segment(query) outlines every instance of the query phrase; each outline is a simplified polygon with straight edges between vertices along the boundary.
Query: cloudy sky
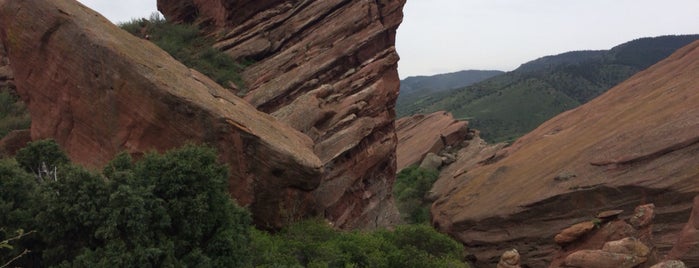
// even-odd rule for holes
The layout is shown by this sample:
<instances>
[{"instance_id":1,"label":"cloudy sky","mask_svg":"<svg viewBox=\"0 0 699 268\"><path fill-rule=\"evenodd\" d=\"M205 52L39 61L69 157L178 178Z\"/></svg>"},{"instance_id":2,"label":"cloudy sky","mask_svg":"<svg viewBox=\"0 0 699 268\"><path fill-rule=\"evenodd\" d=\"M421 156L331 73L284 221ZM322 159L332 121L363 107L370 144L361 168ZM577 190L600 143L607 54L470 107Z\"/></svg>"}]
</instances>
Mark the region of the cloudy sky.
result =
<instances>
[{"instance_id":1,"label":"cloudy sky","mask_svg":"<svg viewBox=\"0 0 699 268\"><path fill-rule=\"evenodd\" d=\"M397 48L400 55L399 70L401 77L451 72L468 69L493 69L509 71L523 63L540 57L574 50L597 49L607 49L624 42L643 37L673 34L699 34L699 0L586 0L582 1L564 0L408 0L404 10L405 18L398 31ZM156 10L156 0L78 0L84 4L96 10L114 22L128 21L132 18L147 17Z\"/></svg>"}]
</instances>

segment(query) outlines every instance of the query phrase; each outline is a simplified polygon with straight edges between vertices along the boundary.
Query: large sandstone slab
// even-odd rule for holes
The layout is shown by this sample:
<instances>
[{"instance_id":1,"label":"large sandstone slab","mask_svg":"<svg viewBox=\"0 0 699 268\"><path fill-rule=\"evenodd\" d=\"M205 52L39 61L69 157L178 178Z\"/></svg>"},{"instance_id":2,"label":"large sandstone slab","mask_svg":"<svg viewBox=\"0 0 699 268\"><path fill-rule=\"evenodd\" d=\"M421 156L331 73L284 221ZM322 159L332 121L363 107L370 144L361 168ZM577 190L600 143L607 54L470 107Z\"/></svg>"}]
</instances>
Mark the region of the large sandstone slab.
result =
<instances>
[{"instance_id":1,"label":"large sandstone slab","mask_svg":"<svg viewBox=\"0 0 699 268\"><path fill-rule=\"evenodd\" d=\"M468 133L468 122L454 119L449 112L439 111L434 113L425 115L416 115L401 118L396 121L396 130L398 138L397 157L397 166L399 171L409 166L417 164L429 153L437 153L447 146L456 145L465 140Z\"/></svg>"},{"instance_id":2,"label":"large sandstone slab","mask_svg":"<svg viewBox=\"0 0 699 268\"><path fill-rule=\"evenodd\" d=\"M73 160L91 167L100 167L122 150L138 155L150 150L164 150L192 142L209 144L219 149L220 158L230 166L230 191L239 202L250 207L259 225L275 227L292 217L317 213L317 205L310 195L320 184L322 164L312 149L313 141L305 135L269 115L257 111L254 107L198 72L188 69L150 42L136 38L108 22L105 18L75 1L69 0L0 0L0 37L11 63L18 92L27 105L32 117L31 139L55 138Z\"/></svg>"},{"instance_id":3,"label":"large sandstone slab","mask_svg":"<svg viewBox=\"0 0 699 268\"><path fill-rule=\"evenodd\" d=\"M679 50L667 59L638 74L585 105L557 116L495 155L492 161L454 177L451 189L439 196L432 209L434 225L462 241L482 262L496 263L498 254L507 248L517 248L522 255L523 264L541 268L547 265L555 248L553 238L556 233L574 223L587 220L601 211L613 209L633 210L634 206L645 203L655 203L657 215L656 220L663 222L662 227L657 228L653 243L661 255L666 253L674 243L692 205L692 199L699 190L696 180L699 175L699 95L699 41ZM690 259L690 268L699 264Z\"/></svg>"},{"instance_id":4,"label":"large sandstone slab","mask_svg":"<svg viewBox=\"0 0 699 268\"><path fill-rule=\"evenodd\" d=\"M159 0L159 10L172 21L193 22L208 26L210 33L219 38L216 46L235 58L254 61L243 73L244 84L239 94L256 107L309 136L314 141L314 151L319 157L325 169L321 185L312 194L325 218L341 228L370 227L395 223L399 218L391 197L391 191L396 171L396 137L394 123L394 107L399 88L397 68L398 56L394 47L396 30L402 19L402 10L405 0L354 1L348 0L305 1L299 0L264 1L240 0L214 1L208 0ZM199 10L197 16L192 17L191 10Z\"/></svg>"}]
</instances>

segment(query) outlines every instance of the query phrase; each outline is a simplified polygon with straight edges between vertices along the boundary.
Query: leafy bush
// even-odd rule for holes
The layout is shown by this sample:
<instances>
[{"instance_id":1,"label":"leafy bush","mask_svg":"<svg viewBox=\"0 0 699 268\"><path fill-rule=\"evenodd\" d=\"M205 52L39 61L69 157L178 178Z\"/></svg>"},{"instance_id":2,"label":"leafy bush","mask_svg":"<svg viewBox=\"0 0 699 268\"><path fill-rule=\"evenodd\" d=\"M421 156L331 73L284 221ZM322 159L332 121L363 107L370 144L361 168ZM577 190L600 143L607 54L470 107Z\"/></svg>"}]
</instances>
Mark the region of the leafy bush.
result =
<instances>
[{"instance_id":1,"label":"leafy bush","mask_svg":"<svg viewBox=\"0 0 699 268\"><path fill-rule=\"evenodd\" d=\"M150 153L134 163L128 154L120 154L99 174L71 164L53 141L38 141L30 144L18 153L19 165L7 159L0 163L0 209L4 216L0 221L9 233L21 227L34 228L41 239L25 247L37 253L23 260L27 266L94 267L145 267L178 266L239 267L248 263L251 217L246 210L237 206L228 194L228 169L216 162L217 156L212 148L188 146L162 154ZM40 162L58 166L56 179L44 180L37 187L33 186L37 180L21 168L33 167Z\"/></svg>"},{"instance_id":2,"label":"leafy bush","mask_svg":"<svg viewBox=\"0 0 699 268\"><path fill-rule=\"evenodd\" d=\"M356 231L350 232L335 231L324 220L307 220L292 225L275 235L260 231L253 231L252 252L258 252L253 257L251 265L255 267L468 267L461 260L463 249L462 245L446 236L438 233L432 227L425 225L414 225L398 226L395 231L382 230L367 232Z\"/></svg>"},{"instance_id":3,"label":"leafy bush","mask_svg":"<svg viewBox=\"0 0 699 268\"><path fill-rule=\"evenodd\" d=\"M400 171L396 179L393 190L393 194L396 199L398 207L404 220L409 223L426 223L430 221L429 205L431 204L423 199L438 177L438 172L430 170L422 169L417 166L411 166Z\"/></svg>"},{"instance_id":4,"label":"leafy bush","mask_svg":"<svg viewBox=\"0 0 699 268\"><path fill-rule=\"evenodd\" d=\"M254 229L249 212L235 204L228 194L228 169L216 162L217 156L213 149L189 145L163 154L149 153L136 162L126 153L119 154L98 173L70 164L54 141L38 141L23 149L20 159L22 163L50 163L57 166L56 180L38 180L12 159L0 160L0 235L6 239L22 229L37 231L9 245L0 243L0 261L22 256L13 265L36 267L308 267L468 267L461 261L463 249L461 245L426 225L400 226L393 231L381 230L370 232L359 231L345 232L334 230L325 220L307 220L293 224L275 234ZM21 253L26 249L33 251L28 254ZM427 189L423 185L416 189Z\"/></svg>"},{"instance_id":5,"label":"leafy bush","mask_svg":"<svg viewBox=\"0 0 699 268\"><path fill-rule=\"evenodd\" d=\"M15 158L19 164L24 170L33 174L41 180L46 175L54 175L57 167L68 164L69 160L66 154L62 151L57 143L53 140L41 140L29 143L23 148L17 151Z\"/></svg>"},{"instance_id":6,"label":"leafy bush","mask_svg":"<svg viewBox=\"0 0 699 268\"><path fill-rule=\"evenodd\" d=\"M149 19L136 19L118 25L123 29L138 37L147 38L167 52L176 59L187 66L196 70L206 75L224 87L228 87L229 82L243 89L243 84L239 73L245 65L237 62L227 55L213 47L214 41L210 38L201 35L198 28L192 25L176 24L169 23L162 17L158 13L154 13Z\"/></svg>"},{"instance_id":7,"label":"leafy bush","mask_svg":"<svg viewBox=\"0 0 699 268\"><path fill-rule=\"evenodd\" d=\"M6 89L0 89L0 139L13 130L27 129L30 127L31 121L29 114L24 105L19 99L19 98L11 93Z\"/></svg>"}]
</instances>

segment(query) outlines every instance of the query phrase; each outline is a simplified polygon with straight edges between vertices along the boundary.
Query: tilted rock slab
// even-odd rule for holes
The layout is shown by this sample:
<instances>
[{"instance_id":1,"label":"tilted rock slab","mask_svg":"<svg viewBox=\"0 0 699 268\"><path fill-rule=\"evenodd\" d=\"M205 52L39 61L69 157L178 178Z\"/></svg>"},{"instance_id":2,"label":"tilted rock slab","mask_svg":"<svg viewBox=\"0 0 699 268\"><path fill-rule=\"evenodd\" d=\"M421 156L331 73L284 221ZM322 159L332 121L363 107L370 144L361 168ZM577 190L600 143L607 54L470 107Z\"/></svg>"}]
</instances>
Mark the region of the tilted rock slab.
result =
<instances>
[{"instance_id":1,"label":"tilted rock slab","mask_svg":"<svg viewBox=\"0 0 699 268\"><path fill-rule=\"evenodd\" d=\"M277 227L290 217L311 213L316 210L315 204L306 197L320 184L322 164L312 149L312 141L307 136L263 113L198 72L189 69L150 42L139 39L113 25L102 16L73 0L0 0L0 35L13 69L18 92L27 105L32 117L31 139L54 138L65 149L73 161L92 167L101 167L117 153L124 150L136 155L152 150L160 151L179 146L189 142L209 144L219 149L220 159L230 166L230 191L241 205L249 206L258 225Z\"/></svg>"},{"instance_id":2,"label":"tilted rock slab","mask_svg":"<svg viewBox=\"0 0 699 268\"><path fill-rule=\"evenodd\" d=\"M450 145L454 145L465 140L468 133L468 122L454 119L449 112L439 111L425 115L420 114L401 118L396 121L396 127L398 139L397 156L397 166L399 171L412 165L419 164L428 153L437 153L441 150Z\"/></svg>"},{"instance_id":3,"label":"tilted rock slab","mask_svg":"<svg viewBox=\"0 0 699 268\"><path fill-rule=\"evenodd\" d=\"M433 223L441 230L459 239L480 260L495 264L499 253L508 248L517 248L522 256L523 263L535 267L546 267L555 248L553 235L572 224L587 220L601 211L615 209L630 211L638 204L655 203L658 220L662 219L664 229L658 229L653 239L660 255L666 254L674 243L692 205L692 199L699 190L699 93L699 41L678 50L668 58L641 72L585 105L557 116L498 153L491 163L469 170L451 181L459 181L446 194L439 196L432 208ZM560 174L572 174L565 180L555 180ZM689 267L699 266L697 262L686 262Z\"/></svg>"},{"instance_id":4,"label":"tilted rock slab","mask_svg":"<svg viewBox=\"0 0 699 268\"><path fill-rule=\"evenodd\" d=\"M394 107L399 88L397 69L398 56L394 47L396 30L402 19L402 10L405 0L388 0L366 1L340 0L307 1L303 0L230 0L222 1L200 0L159 0L158 8L169 20L196 23L203 26L220 41L215 46L237 59L246 59L253 62L242 74L244 82L238 94L262 111L268 113L307 135L313 140L315 153L319 156L325 170L320 186L315 190L312 197L320 207L320 214L340 228L369 227L391 224L400 219L390 197L396 171L396 137L394 123Z\"/></svg>"}]
</instances>

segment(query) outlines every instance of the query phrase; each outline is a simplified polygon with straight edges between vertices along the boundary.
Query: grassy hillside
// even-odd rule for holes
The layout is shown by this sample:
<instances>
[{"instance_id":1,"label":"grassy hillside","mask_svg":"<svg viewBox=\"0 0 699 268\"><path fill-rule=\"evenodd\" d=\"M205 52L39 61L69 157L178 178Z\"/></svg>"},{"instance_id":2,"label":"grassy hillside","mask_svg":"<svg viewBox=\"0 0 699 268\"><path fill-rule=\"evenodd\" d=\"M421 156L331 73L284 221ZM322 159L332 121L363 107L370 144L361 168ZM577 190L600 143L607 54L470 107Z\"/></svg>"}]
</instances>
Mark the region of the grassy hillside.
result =
<instances>
[{"instance_id":1,"label":"grassy hillside","mask_svg":"<svg viewBox=\"0 0 699 268\"><path fill-rule=\"evenodd\" d=\"M518 69L463 88L436 93L410 104L413 107L409 114L446 110L452 112L457 118L470 120L472 127L481 130L481 136L491 142L499 142L512 140L532 130L545 121L562 112L578 106L598 96L629 77L667 57L677 49L699 39L699 34L686 36L668 36L638 39L618 46L606 51L579 51L544 57L524 64Z\"/></svg>"},{"instance_id":2,"label":"grassy hillside","mask_svg":"<svg viewBox=\"0 0 699 268\"><path fill-rule=\"evenodd\" d=\"M396 111L399 117L405 116L411 114L417 109L428 104L433 100L431 96L438 93L464 87L504 73L501 71L479 70L467 70L458 72L429 76L417 76L411 77L401 80L400 94L397 100Z\"/></svg>"}]
</instances>

